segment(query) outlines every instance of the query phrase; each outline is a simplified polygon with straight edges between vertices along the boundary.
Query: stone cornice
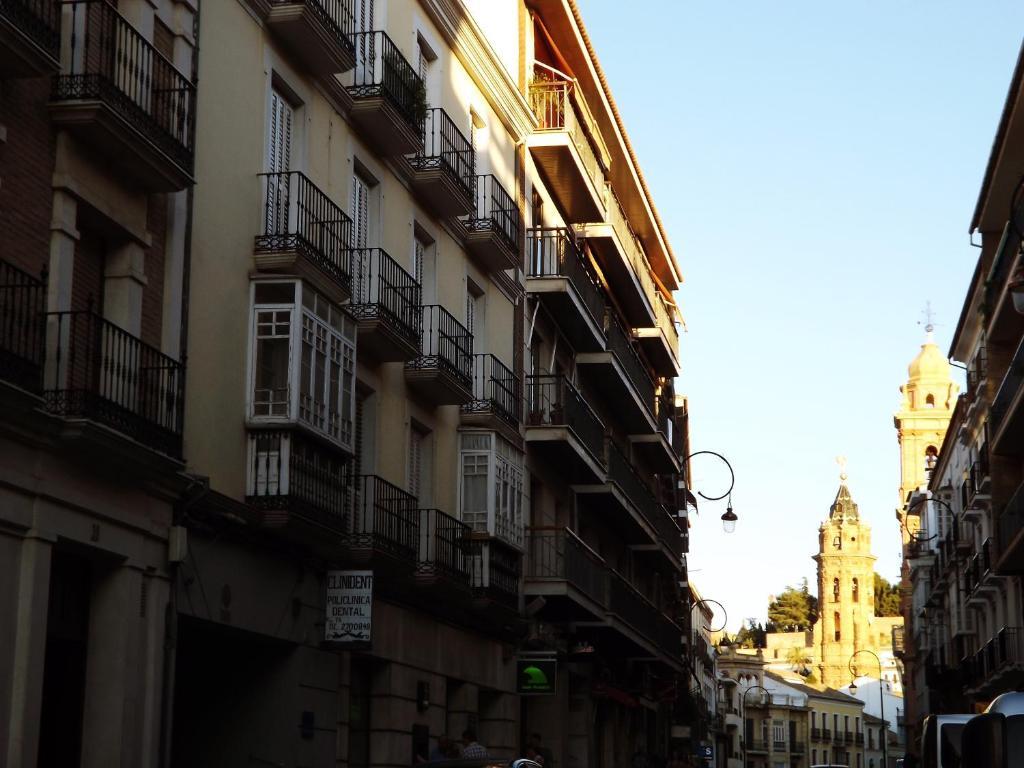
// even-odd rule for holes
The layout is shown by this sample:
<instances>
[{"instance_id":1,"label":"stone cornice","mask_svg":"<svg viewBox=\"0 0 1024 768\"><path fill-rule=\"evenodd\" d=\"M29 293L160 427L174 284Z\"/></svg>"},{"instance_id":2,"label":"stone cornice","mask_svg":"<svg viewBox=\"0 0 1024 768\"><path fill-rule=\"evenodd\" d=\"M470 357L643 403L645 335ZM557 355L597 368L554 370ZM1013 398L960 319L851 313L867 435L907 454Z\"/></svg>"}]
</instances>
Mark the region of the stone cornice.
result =
<instances>
[{"instance_id":1,"label":"stone cornice","mask_svg":"<svg viewBox=\"0 0 1024 768\"><path fill-rule=\"evenodd\" d=\"M481 29L461 0L421 0L422 5L445 38L484 96L517 142L522 142L535 126L535 119L525 98L519 91L513 79L501 63Z\"/></svg>"}]
</instances>

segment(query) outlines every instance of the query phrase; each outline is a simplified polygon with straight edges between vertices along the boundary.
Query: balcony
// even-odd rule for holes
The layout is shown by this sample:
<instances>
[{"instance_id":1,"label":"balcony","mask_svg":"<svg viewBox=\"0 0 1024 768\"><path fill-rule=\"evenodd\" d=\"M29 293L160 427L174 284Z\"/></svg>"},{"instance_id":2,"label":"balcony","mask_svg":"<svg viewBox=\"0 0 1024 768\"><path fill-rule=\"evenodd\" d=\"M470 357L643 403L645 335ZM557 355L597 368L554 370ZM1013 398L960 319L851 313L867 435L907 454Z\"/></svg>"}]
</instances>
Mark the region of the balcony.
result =
<instances>
[{"instance_id":1,"label":"balcony","mask_svg":"<svg viewBox=\"0 0 1024 768\"><path fill-rule=\"evenodd\" d=\"M346 545L349 556L357 563L371 563L376 567L412 568L416 566L420 541L420 512L416 498L400 488L375 475L357 475L353 479L350 501Z\"/></svg>"},{"instance_id":2,"label":"balcony","mask_svg":"<svg viewBox=\"0 0 1024 768\"><path fill-rule=\"evenodd\" d=\"M537 129L527 138L527 146L547 186L557 198L568 222L574 224L604 220L604 206L605 172L608 164L607 155L594 120L574 83L562 81L541 81L532 83L529 92L530 103L537 122Z\"/></svg>"},{"instance_id":3,"label":"balcony","mask_svg":"<svg viewBox=\"0 0 1024 768\"><path fill-rule=\"evenodd\" d=\"M477 540L472 543L471 574L471 585L475 602L478 609L500 616L518 612L519 592L522 563L520 552L506 546L496 539L489 540Z\"/></svg>"},{"instance_id":4,"label":"balcony","mask_svg":"<svg viewBox=\"0 0 1024 768\"><path fill-rule=\"evenodd\" d=\"M382 249L378 248L352 249L350 257L354 276L351 314L358 320L359 355L366 355L381 361L407 361L419 356L422 328L421 289L419 283Z\"/></svg>"},{"instance_id":5,"label":"balcony","mask_svg":"<svg viewBox=\"0 0 1024 768\"><path fill-rule=\"evenodd\" d=\"M525 426L526 441L542 460L554 467L570 482L604 482L603 456L604 426L582 395L564 376L548 375L526 376L527 398L527 410Z\"/></svg>"},{"instance_id":6,"label":"balcony","mask_svg":"<svg viewBox=\"0 0 1024 768\"><path fill-rule=\"evenodd\" d=\"M474 210L476 177L475 172L475 154L472 144L458 128L448 114L442 108L432 108L427 110L423 125L423 140L421 149L408 159L412 168L411 185L424 204L440 217L466 216Z\"/></svg>"},{"instance_id":7,"label":"balcony","mask_svg":"<svg viewBox=\"0 0 1024 768\"><path fill-rule=\"evenodd\" d=\"M603 325L607 306L603 290L589 269L569 230L557 228L545 229L528 229L526 290L541 301L557 322L576 350L583 352L599 352L605 349Z\"/></svg>"},{"instance_id":8,"label":"balcony","mask_svg":"<svg viewBox=\"0 0 1024 768\"><path fill-rule=\"evenodd\" d=\"M993 452L1005 455L1020 456L1024 455L1024 337L1022 339L997 390L990 412L989 426L992 439Z\"/></svg>"},{"instance_id":9,"label":"balcony","mask_svg":"<svg viewBox=\"0 0 1024 768\"><path fill-rule=\"evenodd\" d=\"M1006 575L1017 575L1024 574L1024 482L1016 490L996 518L996 526L998 546L997 572Z\"/></svg>"},{"instance_id":10,"label":"balcony","mask_svg":"<svg viewBox=\"0 0 1024 768\"><path fill-rule=\"evenodd\" d=\"M350 490L349 465L342 455L297 432L281 430L250 430L248 434L248 451L246 499L255 516L253 523L261 527L279 530L283 535L300 543L312 546L323 555L336 557L342 551L342 540L348 529L349 498Z\"/></svg>"},{"instance_id":11,"label":"balcony","mask_svg":"<svg viewBox=\"0 0 1024 768\"><path fill-rule=\"evenodd\" d=\"M519 378L495 356L490 354L474 354L473 359L473 398L461 407L461 424L469 426L475 426L493 430L499 430L514 443L520 443L519 426L522 420L522 399Z\"/></svg>"},{"instance_id":12,"label":"balcony","mask_svg":"<svg viewBox=\"0 0 1024 768\"><path fill-rule=\"evenodd\" d=\"M586 239L594 251L609 285L614 285L623 312L631 326L647 328L655 326L657 322L655 308L659 295L650 265L639 241L632 229L615 194L610 185L605 186L606 215L603 220L576 225L574 229L577 237Z\"/></svg>"},{"instance_id":13,"label":"balcony","mask_svg":"<svg viewBox=\"0 0 1024 768\"><path fill-rule=\"evenodd\" d=\"M660 642L663 614L638 590L624 577L615 570L611 570L608 585L608 613L612 624L620 633L624 634L641 646L657 651L662 650ZM682 660L680 656L672 660L681 666Z\"/></svg>"},{"instance_id":14,"label":"balcony","mask_svg":"<svg viewBox=\"0 0 1024 768\"><path fill-rule=\"evenodd\" d=\"M1015 312L1013 301L1008 286L1021 249L1021 241L1008 220L993 258L992 266L985 280L984 306L988 320L986 339L987 343L1004 344L1019 339L1024 328L1024 318ZM1021 216L1022 212L1018 210L1011 215Z\"/></svg>"},{"instance_id":15,"label":"balcony","mask_svg":"<svg viewBox=\"0 0 1024 768\"><path fill-rule=\"evenodd\" d=\"M518 268L521 264L521 222L520 211L514 200L493 175L478 175L475 180L474 197L474 206L469 216L462 223L466 230L465 240L466 248L481 267L488 273Z\"/></svg>"},{"instance_id":16,"label":"balcony","mask_svg":"<svg viewBox=\"0 0 1024 768\"><path fill-rule=\"evenodd\" d=\"M419 542L416 580L419 585L434 587L445 586L469 590L472 551L470 526L438 509L419 509Z\"/></svg>"},{"instance_id":17,"label":"balcony","mask_svg":"<svg viewBox=\"0 0 1024 768\"><path fill-rule=\"evenodd\" d=\"M296 59L311 73L317 75L331 75L343 73L352 69L355 63L355 48L351 37L356 27L351 0L269 0L270 7L265 19L269 30L282 41Z\"/></svg>"},{"instance_id":18,"label":"balcony","mask_svg":"<svg viewBox=\"0 0 1024 768\"><path fill-rule=\"evenodd\" d=\"M257 270L268 272L281 272L302 277L337 304L346 301L352 296L351 245L351 219L301 172L293 172L261 174L263 190L262 232L255 237L254 259Z\"/></svg>"},{"instance_id":19,"label":"balcony","mask_svg":"<svg viewBox=\"0 0 1024 768\"><path fill-rule=\"evenodd\" d=\"M60 0L0 0L0 79L20 77L36 77L57 72L60 65L60 36L61 4Z\"/></svg>"},{"instance_id":20,"label":"balcony","mask_svg":"<svg viewBox=\"0 0 1024 768\"><path fill-rule=\"evenodd\" d=\"M974 613L965 606L962 605L952 612L951 630L953 638L960 637L973 637L976 633L976 625Z\"/></svg>"},{"instance_id":21,"label":"balcony","mask_svg":"<svg viewBox=\"0 0 1024 768\"><path fill-rule=\"evenodd\" d=\"M1008 690L1016 690L1024 681L1024 650L1021 645L1021 632L1019 627L1003 627L977 652L962 662L966 684L972 697L988 698Z\"/></svg>"},{"instance_id":22,"label":"balcony","mask_svg":"<svg viewBox=\"0 0 1024 768\"><path fill-rule=\"evenodd\" d=\"M811 729L812 731L812 740L821 740L822 736L822 732L820 728L815 727Z\"/></svg>"},{"instance_id":23,"label":"balcony","mask_svg":"<svg viewBox=\"0 0 1024 768\"><path fill-rule=\"evenodd\" d=\"M574 487L577 496L586 499L588 509L596 511L618 527L621 534L635 551L664 555L673 567L678 567L682 543L679 529L675 521L634 468L628 457L613 442L607 441L607 471L603 484L579 484Z\"/></svg>"},{"instance_id":24,"label":"balcony","mask_svg":"<svg viewBox=\"0 0 1024 768\"><path fill-rule=\"evenodd\" d=\"M984 395L984 385L987 380L987 352L986 348L983 344L979 348L974 358L968 366L966 373L967 392L965 393L973 403Z\"/></svg>"},{"instance_id":25,"label":"balcony","mask_svg":"<svg viewBox=\"0 0 1024 768\"><path fill-rule=\"evenodd\" d=\"M631 433L655 434L657 430L653 415L656 386L644 362L633 347L631 338L611 308L607 308L603 324L605 343L603 351L577 353L576 362L582 373L609 405L614 404L614 410L626 430Z\"/></svg>"},{"instance_id":26,"label":"balcony","mask_svg":"<svg viewBox=\"0 0 1024 768\"><path fill-rule=\"evenodd\" d=\"M527 542L528 554L523 591L528 595L542 595L551 605L551 620L563 621L603 619L608 606L608 588L609 570L603 559L567 528L533 528L528 530Z\"/></svg>"},{"instance_id":27,"label":"balcony","mask_svg":"<svg viewBox=\"0 0 1024 768\"><path fill-rule=\"evenodd\" d=\"M832 741L832 732L827 728L822 728L822 741Z\"/></svg>"},{"instance_id":28,"label":"balcony","mask_svg":"<svg viewBox=\"0 0 1024 768\"><path fill-rule=\"evenodd\" d=\"M460 405L470 402L473 397L473 339L469 331L440 305L422 306L422 338L419 355L405 364L405 379L409 386L434 405Z\"/></svg>"},{"instance_id":29,"label":"balcony","mask_svg":"<svg viewBox=\"0 0 1024 768\"><path fill-rule=\"evenodd\" d=\"M37 395L42 393L45 349L45 326L46 292L45 270L42 278L37 278L4 261L0 261L0 380Z\"/></svg>"},{"instance_id":30,"label":"balcony","mask_svg":"<svg viewBox=\"0 0 1024 768\"><path fill-rule=\"evenodd\" d=\"M107 428L148 448L176 459L181 459L185 366L91 311L47 313L47 354L44 388L45 405L49 411L69 420L84 420ZM86 426L92 437L99 438L104 435Z\"/></svg>"},{"instance_id":31,"label":"balcony","mask_svg":"<svg viewBox=\"0 0 1024 768\"><path fill-rule=\"evenodd\" d=\"M633 329L633 334L659 374L668 377L675 377L679 375L679 338L675 317L676 311L671 307L669 300L658 293L654 304L656 320L654 327L637 327Z\"/></svg>"},{"instance_id":32,"label":"balcony","mask_svg":"<svg viewBox=\"0 0 1024 768\"><path fill-rule=\"evenodd\" d=\"M50 108L54 123L72 132L90 149L103 153L107 161L147 192L174 192L192 184L195 105L195 89L192 83L165 58L105 0L74 0L65 4L64 44L68 52L63 73L54 78Z\"/></svg>"},{"instance_id":33,"label":"balcony","mask_svg":"<svg viewBox=\"0 0 1024 768\"><path fill-rule=\"evenodd\" d=\"M347 88L354 101L349 115L365 137L385 156L406 155L420 150L422 146L422 128L427 109L424 84L421 78L388 35L382 31L357 32L352 36L356 56L351 85Z\"/></svg>"}]
</instances>

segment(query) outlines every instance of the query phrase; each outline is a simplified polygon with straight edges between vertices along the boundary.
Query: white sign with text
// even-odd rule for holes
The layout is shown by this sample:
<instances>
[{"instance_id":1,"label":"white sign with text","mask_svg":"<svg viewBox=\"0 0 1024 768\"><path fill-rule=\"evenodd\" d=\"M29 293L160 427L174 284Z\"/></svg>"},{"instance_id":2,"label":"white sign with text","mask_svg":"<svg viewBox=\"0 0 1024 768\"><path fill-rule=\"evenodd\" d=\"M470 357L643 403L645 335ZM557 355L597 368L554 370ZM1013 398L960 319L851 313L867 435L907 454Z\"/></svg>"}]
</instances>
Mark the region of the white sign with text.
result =
<instances>
[{"instance_id":1,"label":"white sign with text","mask_svg":"<svg viewBox=\"0 0 1024 768\"><path fill-rule=\"evenodd\" d=\"M372 612L373 571L365 570L345 570L341 571L329 571L327 575L325 640L332 643L369 645L371 638Z\"/></svg>"}]
</instances>

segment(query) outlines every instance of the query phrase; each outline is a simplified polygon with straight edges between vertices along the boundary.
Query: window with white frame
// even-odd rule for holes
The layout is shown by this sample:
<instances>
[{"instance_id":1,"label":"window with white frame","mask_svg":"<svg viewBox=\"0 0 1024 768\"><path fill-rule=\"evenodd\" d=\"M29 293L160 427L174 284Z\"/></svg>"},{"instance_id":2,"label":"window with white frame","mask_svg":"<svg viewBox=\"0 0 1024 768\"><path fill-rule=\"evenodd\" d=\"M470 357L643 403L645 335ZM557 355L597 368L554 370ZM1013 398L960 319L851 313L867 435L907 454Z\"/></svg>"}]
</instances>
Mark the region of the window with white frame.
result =
<instances>
[{"instance_id":1,"label":"window with white frame","mask_svg":"<svg viewBox=\"0 0 1024 768\"><path fill-rule=\"evenodd\" d=\"M483 531L516 545L522 544L523 528L523 488L524 474L522 454L510 443L494 433L480 432L462 433L460 440L460 508L462 520L475 530Z\"/></svg>"},{"instance_id":2,"label":"window with white frame","mask_svg":"<svg viewBox=\"0 0 1024 768\"><path fill-rule=\"evenodd\" d=\"M252 287L251 366L249 422L259 424L298 423L350 451L353 447L355 355L355 324L341 308L298 281L282 282L255 282Z\"/></svg>"}]
</instances>

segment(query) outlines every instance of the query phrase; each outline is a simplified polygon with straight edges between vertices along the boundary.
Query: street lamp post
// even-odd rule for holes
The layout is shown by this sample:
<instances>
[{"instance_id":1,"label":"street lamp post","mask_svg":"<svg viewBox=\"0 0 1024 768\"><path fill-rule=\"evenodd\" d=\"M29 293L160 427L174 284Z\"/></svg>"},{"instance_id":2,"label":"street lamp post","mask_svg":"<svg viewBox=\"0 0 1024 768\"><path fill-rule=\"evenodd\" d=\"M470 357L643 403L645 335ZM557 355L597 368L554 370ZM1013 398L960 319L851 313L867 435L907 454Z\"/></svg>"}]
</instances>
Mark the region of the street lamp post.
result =
<instances>
[{"instance_id":1,"label":"street lamp post","mask_svg":"<svg viewBox=\"0 0 1024 768\"><path fill-rule=\"evenodd\" d=\"M735 476L732 466L724 456L714 451L705 450L692 453L683 459L684 469L688 464L689 460L700 455L710 455L716 457L725 463L730 475L730 482L728 488L719 496L709 496L698 490L697 495L706 500L715 501L728 497L727 508L721 517L723 528L726 533L734 532L738 518L735 514L731 502L731 495L735 482ZM695 498L687 486L685 474L679 479L679 489L682 493L684 504L691 503L696 507L697 503Z\"/></svg>"},{"instance_id":2,"label":"street lamp post","mask_svg":"<svg viewBox=\"0 0 1024 768\"><path fill-rule=\"evenodd\" d=\"M885 719L884 710L883 671L881 661L877 654L870 650L866 649L862 649L854 652L851 656L848 662L848 666L855 681L856 677L856 673L853 668L853 660L858 654L865 653L869 654L874 657L878 665L879 671L880 718L882 722L883 729L882 738L883 765L888 768L888 756L887 752L888 734L888 725ZM856 692L857 687L854 680L849 687L851 694Z\"/></svg>"},{"instance_id":3,"label":"street lamp post","mask_svg":"<svg viewBox=\"0 0 1024 768\"><path fill-rule=\"evenodd\" d=\"M741 696L740 701L741 736L743 768L748 768L745 709L745 703L747 695L751 690L759 690L763 692L770 712L771 694L767 689L760 685L753 685L746 688Z\"/></svg>"}]
</instances>

